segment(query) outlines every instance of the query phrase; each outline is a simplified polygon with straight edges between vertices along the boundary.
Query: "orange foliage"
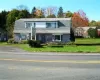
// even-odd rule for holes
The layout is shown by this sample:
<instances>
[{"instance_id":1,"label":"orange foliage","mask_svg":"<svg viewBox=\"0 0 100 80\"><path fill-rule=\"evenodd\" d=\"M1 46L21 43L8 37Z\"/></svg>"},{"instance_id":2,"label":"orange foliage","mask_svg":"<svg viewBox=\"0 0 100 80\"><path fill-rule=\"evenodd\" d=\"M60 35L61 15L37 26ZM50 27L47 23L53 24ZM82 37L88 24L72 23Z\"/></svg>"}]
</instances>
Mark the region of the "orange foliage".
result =
<instances>
[{"instance_id":1,"label":"orange foliage","mask_svg":"<svg viewBox=\"0 0 100 80\"><path fill-rule=\"evenodd\" d=\"M83 17L78 13L74 13L72 19L72 26L75 27L84 27L89 25L89 23L88 18L87 18L83 16Z\"/></svg>"}]
</instances>

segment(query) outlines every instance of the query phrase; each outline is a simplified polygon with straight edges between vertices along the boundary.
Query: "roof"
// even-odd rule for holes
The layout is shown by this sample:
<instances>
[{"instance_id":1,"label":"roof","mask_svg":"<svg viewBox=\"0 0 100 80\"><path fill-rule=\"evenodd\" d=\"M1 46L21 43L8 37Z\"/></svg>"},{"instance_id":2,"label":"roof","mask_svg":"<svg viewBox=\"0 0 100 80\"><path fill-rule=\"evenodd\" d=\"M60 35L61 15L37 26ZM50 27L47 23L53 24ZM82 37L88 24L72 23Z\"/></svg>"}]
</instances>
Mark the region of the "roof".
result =
<instances>
[{"instance_id":1,"label":"roof","mask_svg":"<svg viewBox=\"0 0 100 80\"><path fill-rule=\"evenodd\" d=\"M66 20L71 20L71 18L22 18L18 20L27 21L53 21Z\"/></svg>"}]
</instances>

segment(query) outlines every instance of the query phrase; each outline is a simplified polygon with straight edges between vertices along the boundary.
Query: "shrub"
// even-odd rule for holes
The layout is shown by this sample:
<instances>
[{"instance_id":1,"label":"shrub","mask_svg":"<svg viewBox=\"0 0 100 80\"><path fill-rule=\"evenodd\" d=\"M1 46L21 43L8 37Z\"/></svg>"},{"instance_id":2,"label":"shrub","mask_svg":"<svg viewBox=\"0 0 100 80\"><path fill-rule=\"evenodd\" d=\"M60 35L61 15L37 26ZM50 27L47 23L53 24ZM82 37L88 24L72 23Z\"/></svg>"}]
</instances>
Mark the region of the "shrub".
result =
<instances>
[{"instance_id":1,"label":"shrub","mask_svg":"<svg viewBox=\"0 0 100 80\"><path fill-rule=\"evenodd\" d=\"M69 45L75 45L75 43L73 42L69 42L65 44Z\"/></svg>"},{"instance_id":2,"label":"shrub","mask_svg":"<svg viewBox=\"0 0 100 80\"><path fill-rule=\"evenodd\" d=\"M13 38L12 38L8 40L8 43L12 44L15 43Z\"/></svg>"},{"instance_id":3,"label":"shrub","mask_svg":"<svg viewBox=\"0 0 100 80\"><path fill-rule=\"evenodd\" d=\"M48 45L46 46L51 47L63 47L65 44L61 42L50 42L46 44Z\"/></svg>"},{"instance_id":4,"label":"shrub","mask_svg":"<svg viewBox=\"0 0 100 80\"><path fill-rule=\"evenodd\" d=\"M97 29L95 28L96 29L92 28L89 28L88 31L88 35L92 38L97 38L98 34L97 33Z\"/></svg>"},{"instance_id":5,"label":"shrub","mask_svg":"<svg viewBox=\"0 0 100 80\"><path fill-rule=\"evenodd\" d=\"M23 40L19 43L24 44L28 44L28 41L27 40Z\"/></svg>"},{"instance_id":6,"label":"shrub","mask_svg":"<svg viewBox=\"0 0 100 80\"><path fill-rule=\"evenodd\" d=\"M37 41L29 40L28 43L30 47L37 47L35 48L39 47L42 47L41 42L42 41Z\"/></svg>"}]
</instances>

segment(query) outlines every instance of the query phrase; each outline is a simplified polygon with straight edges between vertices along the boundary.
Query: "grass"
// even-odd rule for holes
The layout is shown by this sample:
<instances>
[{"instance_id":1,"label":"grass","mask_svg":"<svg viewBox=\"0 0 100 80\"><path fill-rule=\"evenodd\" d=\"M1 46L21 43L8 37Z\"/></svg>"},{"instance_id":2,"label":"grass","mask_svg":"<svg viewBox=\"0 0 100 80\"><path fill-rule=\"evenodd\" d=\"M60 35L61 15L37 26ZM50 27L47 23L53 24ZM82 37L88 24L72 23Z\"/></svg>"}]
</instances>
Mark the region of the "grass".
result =
<instances>
[{"instance_id":1,"label":"grass","mask_svg":"<svg viewBox=\"0 0 100 80\"><path fill-rule=\"evenodd\" d=\"M21 48L27 51L34 52L78 52L89 53L96 52L100 52L100 46L65 46L61 48L62 47L58 48L54 47L56 48L52 47L54 48L50 47L38 48L31 48L27 45L20 45L20 49Z\"/></svg>"},{"instance_id":2,"label":"grass","mask_svg":"<svg viewBox=\"0 0 100 80\"><path fill-rule=\"evenodd\" d=\"M63 47L58 47L60 48L56 47L48 47L44 46L43 48L32 48L27 45L29 44L11 44L13 45L5 43L0 43L0 46L6 45L18 47L26 51L33 52L68 52L77 53L75 52L82 53L100 53L100 45L94 45L96 46L92 45L87 45L89 46L83 45L78 45L80 46L74 45L67 45ZM75 45L76 44L100 44L100 39L76 39Z\"/></svg>"},{"instance_id":3,"label":"grass","mask_svg":"<svg viewBox=\"0 0 100 80\"><path fill-rule=\"evenodd\" d=\"M95 39L90 38L92 39L88 38L77 38L75 42L75 44L100 44L100 38L95 38L97 39L93 38Z\"/></svg>"}]
</instances>

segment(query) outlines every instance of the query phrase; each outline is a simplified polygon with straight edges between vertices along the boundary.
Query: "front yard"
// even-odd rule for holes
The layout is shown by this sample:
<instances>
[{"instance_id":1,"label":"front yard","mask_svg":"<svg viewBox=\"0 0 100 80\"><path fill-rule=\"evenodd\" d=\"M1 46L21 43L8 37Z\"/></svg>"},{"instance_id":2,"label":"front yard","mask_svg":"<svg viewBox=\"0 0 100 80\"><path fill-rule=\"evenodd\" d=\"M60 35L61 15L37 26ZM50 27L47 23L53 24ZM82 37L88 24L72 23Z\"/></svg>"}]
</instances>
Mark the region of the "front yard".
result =
<instances>
[{"instance_id":1,"label":"front yard","mask_svg":"<svg viewBox=\"0 0 100 80\"><path fill-rule=\"evenodd\" d=\"M96 44L100 44L100 39L76 39L76 40L75 44L82 44L77 46L77 45L67 45L63 47L58 47L60 48L56 47L49 47L45 46L42 48L32 48L27 45L29 44L14 44L0 43L1 46L5 45L14 46L18 47L26 51L33 52L73 52L74 53L78 52L82 53L80 52L85 53L100 53L100 45L96 45ZM88 45L83 45L86 44L91 44L87 46Z\"/></svg>"}]
</instances>

